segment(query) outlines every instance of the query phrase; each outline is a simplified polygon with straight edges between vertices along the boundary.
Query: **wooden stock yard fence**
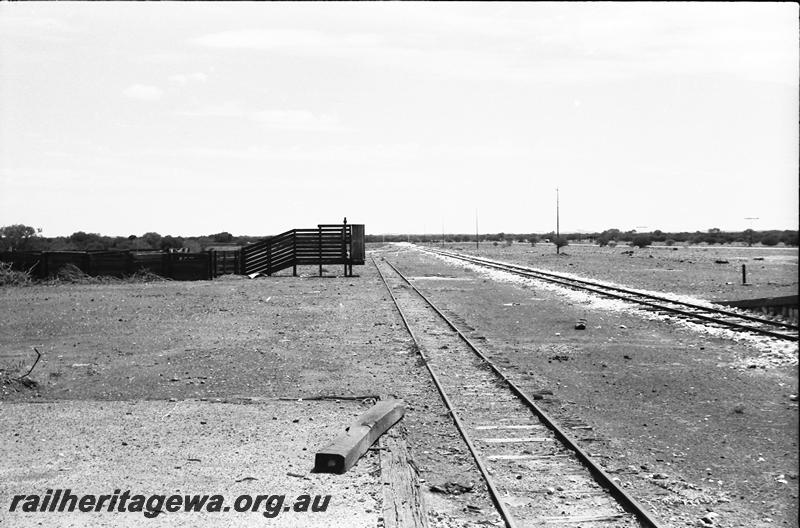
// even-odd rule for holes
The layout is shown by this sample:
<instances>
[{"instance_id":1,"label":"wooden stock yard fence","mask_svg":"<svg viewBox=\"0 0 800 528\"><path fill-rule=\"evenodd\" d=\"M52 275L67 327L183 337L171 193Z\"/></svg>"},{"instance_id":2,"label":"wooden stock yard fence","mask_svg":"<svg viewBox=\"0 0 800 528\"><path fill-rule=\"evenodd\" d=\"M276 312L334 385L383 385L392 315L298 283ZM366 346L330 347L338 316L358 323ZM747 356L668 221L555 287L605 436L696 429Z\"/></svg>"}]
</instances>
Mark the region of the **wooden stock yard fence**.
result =
<instances>
[{"instance_id":1,"label":"wooden stock yard fence","mask_svg":"<svg viewBox=\"0 0 800 528\"><path fill-rule=\"evenodd\" d=\"M242 248L241 255L241 268L243 274L263 273L268 275L289 267L293 268L293 274L297 276L297 266L302 265L319 266L319 276L323 274L323 265L343 265L345 276L352 276L352 265L363 265L365 261L364 224L319 224L316 229L293 229Z\"/></svg>"},{"instance_id":2,"label":"wooden stock yard fence","mask_svg":"<svg viewBox=\"0 0 800 528\"><path fill-rule=\"evenodd\" d=\"M204 280L214 278L215 272L212 262L212 252L194 253L176 253L157 251L93 251L89 252L69 251L56 251L52 252L0 252L0 261L12 263L12 269L30 272L34 278L45 278L57 275L59 270L70 263L88 275L120 277L131 275L143 270L165 277L177 280Z\"/></svg>"},{"instance_id":3,"label":"wooden stock yard fence","mask_svg":"<svg viewBox=\"0 0 800 528\"><path fill-rule=\"evenodd\" d=\"M364 224L322 224L314 229L294 229L243 247L218 247L197 253L154 251L98 251L0 252L0 261L11 263L13 270L29 271L34 278L45 278L57 275L59 270L68 264L72 264L88 275L120 277L131 275L143 270L165 277L177 280L208 280L224 274L238 274L251 275L258 272L269 275L289 267L293 268L293 274L297 276L297 266L304 265L318 266L321 277L324 265L336 264L344 266L344 275L352 276L352 265L363 265L365 261Z\"/></svg>"}]
</instances>

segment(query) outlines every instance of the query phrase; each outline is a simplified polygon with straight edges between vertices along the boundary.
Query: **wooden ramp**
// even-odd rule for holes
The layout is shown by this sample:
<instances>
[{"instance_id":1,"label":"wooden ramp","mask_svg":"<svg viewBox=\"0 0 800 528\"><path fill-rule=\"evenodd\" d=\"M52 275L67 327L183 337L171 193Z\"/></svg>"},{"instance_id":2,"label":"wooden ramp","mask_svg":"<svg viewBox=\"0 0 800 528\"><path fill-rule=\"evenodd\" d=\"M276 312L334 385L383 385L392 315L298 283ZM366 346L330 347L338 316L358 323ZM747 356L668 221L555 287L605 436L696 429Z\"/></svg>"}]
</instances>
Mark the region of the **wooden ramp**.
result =
<instances>
[{"instance_id":1,"label":"wooden ramp","mask_svg":"<svg viewBox=\"0 0 800 528\"><path fill-rule=\"evenodd\" d=\"M323 265L343 265L345 276L352 276L352 265L363 265L365 261L364 224L319 224L317 228L305 229L293 229L241 248L240 268L242 274L263 273L269 275L284 269L293 268L293 274L297 275L297 265L310 265L319 266L319 273L321 277Z\"/></svg>"}]
</instances>

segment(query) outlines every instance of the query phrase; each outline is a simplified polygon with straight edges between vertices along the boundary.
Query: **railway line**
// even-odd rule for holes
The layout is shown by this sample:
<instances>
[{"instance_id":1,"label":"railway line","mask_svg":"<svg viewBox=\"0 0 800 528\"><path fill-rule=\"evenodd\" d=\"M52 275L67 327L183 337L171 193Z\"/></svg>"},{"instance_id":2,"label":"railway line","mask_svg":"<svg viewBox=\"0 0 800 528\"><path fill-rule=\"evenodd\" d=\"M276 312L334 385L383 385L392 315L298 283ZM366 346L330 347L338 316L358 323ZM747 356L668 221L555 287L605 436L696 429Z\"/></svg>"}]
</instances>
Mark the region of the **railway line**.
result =
<instances>
[{"instance_id":1,"label":"railway line","mask_svg":"<svg viewBox=\"0 0 800 528\"><path fill-rule=\"evenodd\" d=\"M634 303L645 309L734 330L768 336L782 340L796 341L800 339L797 325L733 311L722 308L711 307L685 302L583 279L579 279L551 272L546 272L519 265L431 248L424 248L423 251L479 266L502 271L525 277L549 282L574 289L592 292L603 296Z\"/></svg>"},{"instance_id":2,"label":"railway line","mask_svg":"<svg viewBox=\"0 0 800 528\"><path fill-rule=\"evenodd\" d=\"M508 528L564 526L601 527L660 527L659 522L610 478L567 432L550 418L547 413L502 373L464 333L396 268L386 259L372 259L442 398L484 478L491 497Z\"/></svg>"}]
</instances>

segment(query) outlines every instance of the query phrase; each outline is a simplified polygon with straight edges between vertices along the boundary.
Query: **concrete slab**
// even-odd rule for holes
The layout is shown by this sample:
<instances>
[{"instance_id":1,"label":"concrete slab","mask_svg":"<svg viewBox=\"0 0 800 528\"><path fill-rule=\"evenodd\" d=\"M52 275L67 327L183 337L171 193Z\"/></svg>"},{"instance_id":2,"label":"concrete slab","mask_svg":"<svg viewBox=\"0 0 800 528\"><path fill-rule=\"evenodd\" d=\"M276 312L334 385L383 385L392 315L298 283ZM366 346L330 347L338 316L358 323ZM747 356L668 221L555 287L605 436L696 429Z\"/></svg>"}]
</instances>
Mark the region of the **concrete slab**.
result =
<instances>
[{"instance_id":1,"label":"concrete slab","mask_svg":"<svg viewBox=\"0 0 800 528\"><path fill-rule=\"evenodd\" d=\"M0 526L174 526L244 526L375 527L379 522L382 501L378 456L370 451L345 475L311 474L314 453L366 409L357 402L310 401L292 402L269 400L242 403L219 403L199 401L63 401L48 403L0 403ZM143 512L116 511L126 490L149 498L153 495L222 495L222 511L185 512L183 502L179 512L164 512L148 519ZM14 512L9 511L15 495L40 495L39 508L48 490L69 489L73 495L118 495L116 506L109 513L107 498L100 511L74 512L23 512L34 504L28 497L18 501ZM293 511L293 507L302 495L321 496L319 506L323 505L326 494L331 496L325 511ZM235 501L242 495L265 495L256 511L236 512ZM280 508L275 509L279 499L271 496L285 496ZM210 497L202 509L212 509ZM276 512L275 517L265 517L264 513ZM129 497L126 509L135 502ZM150 505L158 507L158 498ZM238 506L248 503L245 497Z\"/></svg>"}]
</instances>

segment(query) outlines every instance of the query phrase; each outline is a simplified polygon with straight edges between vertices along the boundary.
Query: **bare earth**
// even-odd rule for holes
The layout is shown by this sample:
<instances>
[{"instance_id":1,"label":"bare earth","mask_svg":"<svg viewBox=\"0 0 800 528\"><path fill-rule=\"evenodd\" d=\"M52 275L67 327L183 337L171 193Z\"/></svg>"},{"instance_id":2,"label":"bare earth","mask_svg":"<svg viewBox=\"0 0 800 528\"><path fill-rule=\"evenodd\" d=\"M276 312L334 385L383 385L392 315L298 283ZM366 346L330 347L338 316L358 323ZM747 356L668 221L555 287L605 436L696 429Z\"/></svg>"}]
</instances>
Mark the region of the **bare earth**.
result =
<instances>
[{"instance_id":1,"label":"bare earth","mask_svg":"<svg viewBox=\"0 0 800 528\"><path fill-rule=\"evenodd\" d=\"M283 513L268 525L380 526L383 522L380 465L372 452L344 476L312 475L313 453L369 404L358 400L290 401L315 396L361 397L394 395L407 401L407 413L400 426L422 480L432 526L501 525L474 466L422 365L374 267L367 263L355 278L277 277L252 280L230 276L213 281L89 285L71 284L0 289L0 392L0 526L53 526L138 525L142 517L131 513L111 520L99 514L8 513L12 495L68 486L83 493L109 493L115 488L134 488L143 493L223 493L231 499L240 493L332 494L328 513ZM418 285L486 338L486 351L527 389L552 389L548 410L563 421L581 421L594 427L584 443L628 489L669 526L695 526L712 511L714 526L797 526L798 419L796 360L747 368L747 360L764 354L749 343L716 337L668 322L647 320L633 313L589 307L545 288L499 281L409 249L389 245L376 251L416 279ZM644 288L690 294L707 300L797 294L797 250L692 248L642 250L566 247L567 256L555 257L548 246L483 247L482 255ZM265 518L255 513L215 517L180 512L146 520L154 525L265 525ZM30 377L39 384L30 388L9 379L28 370L35 345L44 355ZM747 263L751 286L741 286L741 263ZM586 315L587 331L574 331L574 321ZM447 494L427 490L431 486L459 491Z\"/></svg>"}]
</instances>

